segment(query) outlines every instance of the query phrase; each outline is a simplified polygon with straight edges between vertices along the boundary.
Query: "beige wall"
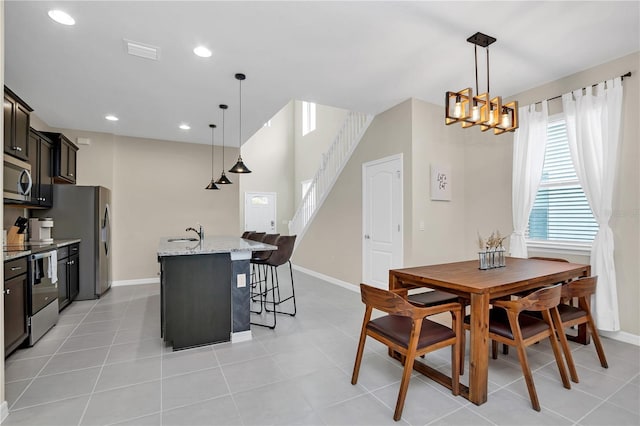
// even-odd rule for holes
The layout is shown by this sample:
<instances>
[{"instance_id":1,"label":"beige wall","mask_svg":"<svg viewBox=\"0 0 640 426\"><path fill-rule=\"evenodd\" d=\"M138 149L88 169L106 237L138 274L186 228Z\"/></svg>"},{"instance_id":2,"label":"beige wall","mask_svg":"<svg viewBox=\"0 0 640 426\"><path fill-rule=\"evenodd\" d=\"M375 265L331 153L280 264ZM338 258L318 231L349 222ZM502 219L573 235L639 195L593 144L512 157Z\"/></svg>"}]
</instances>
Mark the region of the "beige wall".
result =
<instances>
[{"instance_id":1,"label":"beige wall","mask_svg":"<svg viewBox=\"0 0 640 426\"><path fill-rule=\"evenodd\" d=\"M294 131L295 145L295 156L294 160L295 168L295 182L294 186L295 192L295 205L297 206L301 201L302 196L301 187L301 183L306 180L313 178L321 164L322 155L327 151L335 139L344 122L348 112L347 110L316 104L316 129L306 135L302 135L302 101L295 101Z\"/></svg>"},{"instance_id":2,"label":"beige wall","mask_svg":"<svg viewBox=\"0 0 640 426\"><path fill-rule=\"evenodd\" d=\"M291 101L276 114L271 120L271 126L261 128L242 146L242 155L246 165L252 170L251 174L243 175L236 178L240 184L240 224L243 232L244 210L244 197L246 192L273 192L277 193L276 232L284 235L288 234L288 223L295 211L294 194L294 138L293 133L294 101ZM232 178L237 175L230 174Z\"/></svg>"},{"instance_id":3,"label":"beige wall","mask_svg":"<svg viewBox=\"0 0 640 426\"><path fill-rule=\"evenodd\" d=\"M413 174L412 178L413 190L411 195L412 211L405 224L405 230L410 231L409 236L411 249L405 252L405 266L412 266L445 262L459 260L464 257L462 249L469 236L465 228L465 175L466 165L464 155L466 140L460 137L460 132L457 128L447 127L442 124L442 107L413 99L411 115L413 133L412 138L412 156L406 161L412 161ZM431 201L430 172L432 165L449 166L451 170L452 201ZM420 230L421 221L424 225L424 230Z\"/></svg>"},{"instance_id":4,"label":"beige wall","mask_svg":"<svg viewBox=\"0 0 640 426\"><path fill-rule=\"evenodd\" d=\"M399 153L403 153L404 163L403 195L404 201L404 223L410 223L412 182L411 145L411 101L406 101L376 116L348 162L294 254L293 260L296 265L357 285L362 281L362 164ZM408 231L405 226L405 252L411 247L407 237Z\"/></svg>"},{"instance_id":5,"label":"beige wall","mask_svg":"<svg viewBox=\"0 0 640 426\"><path fill-rule=\"evenodd\" d=\"M117 137L115 147L114 189L112 194L113 212L113 262L114 280L143 279L156 276L159 271L156 255L159 237L185 235L185 229L198 223L204 226L206 235L236 235L239 228L238 193L238 184L228 185L217 191L204 190L211 179L211 146L132 138ZM237 158L237 149L227 149L226 158ZM216 147L216 158L221 158L221 148Z\"/></svg>"}]
</instances>

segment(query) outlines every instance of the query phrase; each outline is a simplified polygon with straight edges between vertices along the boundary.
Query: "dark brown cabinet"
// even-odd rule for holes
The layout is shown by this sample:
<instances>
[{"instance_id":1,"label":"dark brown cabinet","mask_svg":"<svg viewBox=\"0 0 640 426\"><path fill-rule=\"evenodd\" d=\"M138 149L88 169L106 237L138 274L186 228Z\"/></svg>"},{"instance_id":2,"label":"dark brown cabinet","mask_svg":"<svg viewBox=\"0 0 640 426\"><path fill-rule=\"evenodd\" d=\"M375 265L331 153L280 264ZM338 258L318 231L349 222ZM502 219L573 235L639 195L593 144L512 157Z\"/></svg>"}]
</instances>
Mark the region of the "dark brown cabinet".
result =
<instances>
[{"instance_id":1,"label":"dark brown cabinet","mask_svg":"<svg viewBox=\"0 0 640 426\"><path fill-rule=\"evenodd\" d=\"M9 89L5 85L4 92L4 152L25 161L29 160L29 144L30 114L33 110L22 100Z\"/></svg>"},{"instance_id":2,"label":"dark brown cabinet","mask_svg":"<svg viewBox=\"0 0 640 426\"><path fill-rule=\"evenodd\" d=\"M79 244L77 243L58 249L58 260L57 264L58 282L58 298L59 310L63 309L71 303L77 296L79 292Z\"/></svg>"},{"instance_id":3,"label":"dark brown cabinet","mask_svg":"<svg viewBox=\"0 0 640 426\"><path fill-rule=\"evenodd\" d=\"M75 184L77 176L76 169L76 160L78 147L64 135L60 133L43 132L43 134L50 138L54 146L53 170L54 182L59 183L68 183Z\"/></svg>"},{"instance_id":4,"label":"dark brown cabinet","mask_svg":"<svg viewBox=\"0 0 640 426\"><path fill-rule=\"evenodd\" d=\"M52 207L53 203L53 144L46 136L32 128L29 137L29 148L30 156L29 161L31 165L32 175L33 180L32 195L33 205L43 207Z\"/></svg>"},{"instance_id":5,"label":"dark brown cabinet","mask_svg":"<svg viewBox=\"0 0 640 426\"><path fill-rule=\"evenodd\" d=\"M7 356L22 344L28 336L27 317L27 257L17 259L5 262L4 267L4 319L5 357Z\"/></svg>"}]
</instances>

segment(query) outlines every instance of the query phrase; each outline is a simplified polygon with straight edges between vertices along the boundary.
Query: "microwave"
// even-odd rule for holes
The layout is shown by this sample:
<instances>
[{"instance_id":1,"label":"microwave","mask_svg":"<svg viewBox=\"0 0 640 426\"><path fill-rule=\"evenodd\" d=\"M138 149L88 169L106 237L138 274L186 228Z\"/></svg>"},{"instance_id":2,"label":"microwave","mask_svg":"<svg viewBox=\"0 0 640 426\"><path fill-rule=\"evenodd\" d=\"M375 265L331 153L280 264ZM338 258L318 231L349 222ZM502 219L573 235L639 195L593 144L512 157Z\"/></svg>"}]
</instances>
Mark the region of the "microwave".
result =
<instances>
[{"instance_id":1,"label":"microwave","mask_svg":"<svg viewBox=\"0 0 640 426\"><path fill-rule=\"evenodd\" d=\"M3 187L3 196L5 201L24 203L32 202L31 193L33 183L31 175L31 165L28 163L4 154Z\"/></svg>"}]
</instances>

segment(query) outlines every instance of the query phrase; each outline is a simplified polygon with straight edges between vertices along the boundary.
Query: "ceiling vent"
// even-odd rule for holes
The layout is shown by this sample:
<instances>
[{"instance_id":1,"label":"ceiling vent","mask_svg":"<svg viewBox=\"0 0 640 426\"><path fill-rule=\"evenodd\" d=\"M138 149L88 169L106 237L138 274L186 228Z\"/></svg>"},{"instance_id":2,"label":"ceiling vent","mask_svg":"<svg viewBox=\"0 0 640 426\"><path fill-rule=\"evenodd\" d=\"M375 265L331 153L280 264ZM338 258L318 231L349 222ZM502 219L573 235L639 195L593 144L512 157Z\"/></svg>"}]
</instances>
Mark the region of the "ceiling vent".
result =
<instances>
[{"instance_id":1,"label":"ceiling vent","mask_svg":"<svg viewBox=\"0 0 640 426\"><path fill-rule=\"evenodd\" d=\"M124 42L127 53L131 55L153 60L158 60L159 54L159 48L154 46L128 40L125 39Z\"/></svg>"}]
</instances>

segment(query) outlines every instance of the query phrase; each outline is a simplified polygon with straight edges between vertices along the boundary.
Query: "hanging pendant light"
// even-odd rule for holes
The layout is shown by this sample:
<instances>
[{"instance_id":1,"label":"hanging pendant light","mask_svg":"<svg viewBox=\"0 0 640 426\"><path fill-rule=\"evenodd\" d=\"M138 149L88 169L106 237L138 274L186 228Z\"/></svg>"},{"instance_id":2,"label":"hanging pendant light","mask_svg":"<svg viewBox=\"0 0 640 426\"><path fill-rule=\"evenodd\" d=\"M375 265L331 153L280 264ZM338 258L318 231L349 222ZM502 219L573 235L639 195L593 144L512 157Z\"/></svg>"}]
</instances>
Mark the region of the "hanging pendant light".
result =
<instances>
[{"instance_id":1,"label":"hanging pendant light","mask_svg":"<svg viewBox=\"0 0 640 426\"><path fill-rule=\"evenodd\" d=\"M485 48L486 56L487 80L487 92L473 96L472 88L466 88L457 92L447 91L445 97L445 124L449 125L460 122L463 128L479 125L482 131L493 129L494 134L501 134L505 132L514 132L518 127L518 102L514 101L503 104L501 96L491 98L489 94L489 46L497 39L479 32L467 38L468 42L474 44L475 64L476 93L479 93L478 82L478 58L477 47Z\"/></svg>"},{"instance_id":2,"label":"hanging pendant light","mask_svg":"<svg viewBox=\"0 0 640 426\"><path fill-rule=\"evenodd\" d=\"M214 180L214 133L216 126L215 124L210 124L209 126L212 130L211 154L212 173L212 177L211 182L207 185L205 189L210 190L219 190L219 189Z\"/></svg>"},{"instance_id":3,"label":"hanging pendant light","mask_svg":"<svg viewBox=\"0 0 640 426\"><path fill-rule=\"evenodd\" d=\"M238 73L234 76L239 82L239 88L240 86L239 95L239 155L237 163L229 170L229 172L236 173L251 173L251 169L250 171L243 162L241 155L242 135L242 92L241 88L242 84L242 81L246 79L245 74Z\"/></svg>"},{"instance_id":4,"label":"hanging pendant light","mask_svg":"<svg viewBox=\"0 0 640 426\"><path fill-rule=\"evenodd\" d=\"M214 183L219 184L232 184L233 182L226 177L224 169L225 145L225 110L229 107L224 104L220 104L219 107L222 111L222 148L223 146L222 155L222 172L220 178Z\"/></svg>"}]
</instances>

